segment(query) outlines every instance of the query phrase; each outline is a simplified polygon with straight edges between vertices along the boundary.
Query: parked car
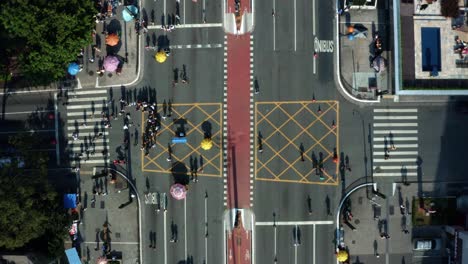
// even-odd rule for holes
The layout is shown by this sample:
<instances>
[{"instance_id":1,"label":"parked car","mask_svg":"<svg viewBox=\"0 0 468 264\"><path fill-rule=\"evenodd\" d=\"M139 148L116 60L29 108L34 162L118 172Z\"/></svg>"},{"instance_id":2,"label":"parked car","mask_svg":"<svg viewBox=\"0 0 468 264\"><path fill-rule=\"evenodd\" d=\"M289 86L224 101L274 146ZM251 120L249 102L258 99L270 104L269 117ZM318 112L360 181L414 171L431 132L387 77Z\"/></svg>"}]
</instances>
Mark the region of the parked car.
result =
<instances>
[{"instance_id":1,"label":"parked car","mask_svg":"<svg viewBox=\"0 0 468 264\"><path fill-rule=\"evenodd\" d=\"M436 250L440 250L441 246L441 240L439 239L415 239L414 242L414 246L413 250L418 251Z\"/></svg>"}]
</instances>

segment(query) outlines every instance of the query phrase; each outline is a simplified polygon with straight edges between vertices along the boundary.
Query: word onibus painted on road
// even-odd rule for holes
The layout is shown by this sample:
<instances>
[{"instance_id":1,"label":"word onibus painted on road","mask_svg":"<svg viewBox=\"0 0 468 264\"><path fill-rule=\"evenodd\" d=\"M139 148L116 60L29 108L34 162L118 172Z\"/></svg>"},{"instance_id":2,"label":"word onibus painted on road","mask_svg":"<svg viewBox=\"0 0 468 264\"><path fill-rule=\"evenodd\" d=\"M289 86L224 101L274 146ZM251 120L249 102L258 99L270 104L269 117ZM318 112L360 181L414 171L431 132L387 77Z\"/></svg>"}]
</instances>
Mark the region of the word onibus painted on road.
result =
<instances>
[{"instance_id":1,"label":"word onibus painted on road","mask_svg":"<svg viewBox=\"0 0 468 264\"><path fill-rule=\"evenodd\" d=\"M314 51L317 52L328 52L332 53L334 49L334 41L332 40L320 40L316 37L315 36L314 43Z\"/></svg>"}]
</instances>

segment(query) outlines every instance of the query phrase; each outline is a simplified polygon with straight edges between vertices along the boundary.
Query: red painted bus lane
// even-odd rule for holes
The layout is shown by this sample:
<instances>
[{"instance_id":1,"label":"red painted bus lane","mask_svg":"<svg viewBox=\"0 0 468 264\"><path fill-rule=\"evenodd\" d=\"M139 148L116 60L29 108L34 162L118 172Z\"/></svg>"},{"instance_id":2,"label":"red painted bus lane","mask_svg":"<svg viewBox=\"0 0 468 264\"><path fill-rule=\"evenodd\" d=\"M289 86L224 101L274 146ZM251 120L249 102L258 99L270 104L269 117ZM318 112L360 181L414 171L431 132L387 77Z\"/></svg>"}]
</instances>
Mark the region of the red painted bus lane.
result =
<instances>
[{"instance_id":1,"label":"red painted bus lane","mask_svg":"<svg viewBox=\"0 0 468 264\"><path fill-rule=\"evenodd\" d=\"M227 133L227 162L228 170L227 177L228 191L227 202L228 208L250 208L250 155L250 91L250 34L239 36L227 35L227 120L228 124Z\"/></svg>"}]
</instances>

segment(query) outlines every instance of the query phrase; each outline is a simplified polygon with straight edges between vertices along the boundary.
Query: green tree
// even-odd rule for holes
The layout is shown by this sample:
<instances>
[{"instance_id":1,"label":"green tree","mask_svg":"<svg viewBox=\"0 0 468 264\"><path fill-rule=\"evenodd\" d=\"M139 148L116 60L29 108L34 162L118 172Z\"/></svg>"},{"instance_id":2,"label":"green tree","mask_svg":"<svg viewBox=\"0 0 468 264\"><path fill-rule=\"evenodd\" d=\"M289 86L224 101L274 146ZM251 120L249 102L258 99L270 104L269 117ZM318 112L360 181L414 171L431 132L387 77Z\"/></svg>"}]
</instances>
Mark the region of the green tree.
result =
<instances>
[{"instance_id":1,"label":"green tree","mask_svg":"<svg viewBox=\"0 0 468 264\"><path fill-rule=\"evenodd\" d=\"M13 49L11 56L18 56L21 72L28 79L44 83L59 79L66 74L66 65L75 59L80 49L90 44L92 40L91 32L94 27L93 15L96 11L91 0L2 0L0 4L0 32L7 32L1 37L15 41L20 44Z\"/></svg>"},{"instance_id":2,"label":"green tree","mask_svg":"<svg viewBox=\"0 0 468 264\"><path fill-rule=\"evenodd\" d=\"M12 156L21 157L27 165L26 168L18 168L18 159L13 158L12 163L8 165L3 165L0 169L0 213L0 247L8 249L14 249L22 247L29 242L42 236L47 235L47 241L49 241L49 253L56 254L64 247L57 241L63 241L66 231L66 226L67 220L64 212L60 209L61 203L58 195L47 181L47 166L48 162L46 153L35 152L26 146L34 141L33 135L24 134L20 134L11 138L9 142L15 148L17 152Z\"/></svg>"}]
</instances>

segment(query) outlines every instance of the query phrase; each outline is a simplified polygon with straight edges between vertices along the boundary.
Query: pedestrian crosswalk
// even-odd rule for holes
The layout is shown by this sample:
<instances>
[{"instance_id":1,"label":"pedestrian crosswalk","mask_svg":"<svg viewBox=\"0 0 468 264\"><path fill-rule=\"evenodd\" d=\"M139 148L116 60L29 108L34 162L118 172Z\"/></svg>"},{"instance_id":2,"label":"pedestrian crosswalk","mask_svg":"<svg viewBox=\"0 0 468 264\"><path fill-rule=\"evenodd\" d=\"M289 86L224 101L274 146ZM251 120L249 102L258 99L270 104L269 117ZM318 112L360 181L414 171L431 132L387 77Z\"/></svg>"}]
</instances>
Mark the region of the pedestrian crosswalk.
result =
<instances>
[{"instance_id":1,"label":"pedestrian crosswalk","mask_svg":"<svg viewBox=\"0 0 468 264\"><path fill-rule=\"evenodd\" d=\"M373 136L372 148L373 164L373 177L398 177L405 181L409 177L417 176L418 170L417 164L418 160L418 109L412 108L390 108L380 109L378 108L373 110L373 128L372 132Z\"/></svg>"},{"instance_id":2,"label":"pedestrian crosswalk","mask_svg":"<svg viewBox=\"0 0 468 264\"><path fill-rule=\"evenodd\" d=\"M103 112L107 113L107 102L108 104L107 91L104 89L80 89L75 91L69 91L66 108L67 112L67 117L66 130L65 134L68 141L67 150L69 157L72 162L72 166L81 166L88 164L95 166L105 166L109 164L109 128L105 128L105 122L102 117Z\"/></svg>"}]
</instances>

